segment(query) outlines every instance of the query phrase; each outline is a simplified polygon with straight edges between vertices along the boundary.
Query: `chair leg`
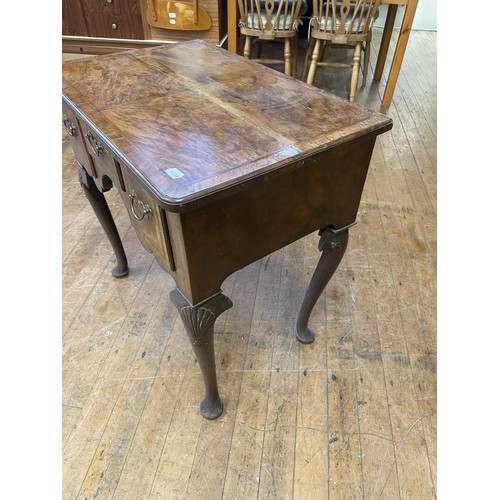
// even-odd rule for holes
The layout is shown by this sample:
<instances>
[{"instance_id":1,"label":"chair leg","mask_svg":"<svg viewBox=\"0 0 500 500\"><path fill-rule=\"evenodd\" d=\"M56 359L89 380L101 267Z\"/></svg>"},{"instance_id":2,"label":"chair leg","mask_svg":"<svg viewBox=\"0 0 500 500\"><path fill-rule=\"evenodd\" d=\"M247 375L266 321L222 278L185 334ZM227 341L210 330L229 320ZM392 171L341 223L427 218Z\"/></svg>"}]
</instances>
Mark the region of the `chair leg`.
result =
<instances>
[{"instance_id":1,"label":"chair leg","mask_svg":"<svg viewBox=\"0 0 500 500\"><path fill-rule=\"evenodd\" d=\"M371 35L370 36L366 42L365 45L364 53L363 58L363 75L362 86L364 87L366 84L368 70L369 64L370 55Z\"/></svg>"},{"instance_id":2,"label":"chair leg","mask_svg":"<svg viewBox=\"0 0 500 500\"><path fill-rule=\"evenodd\" d=\"M315 40L314 38L310 38L308 42L308 44L303 64L301 79L303 81L305 81L309 67L311 57L314 45Z\"/></svg>"},{"instance_id":3,"label":"chair leg","mask_svg":"<svg viewBox=\"0 0 500 500\"><path fill-rule=\"evenodd\" d=\"M325 40L322 44L320 53L318 58L318 62L322 62L323 61L326 48L327 43Z\"/></svg>"},{"instance_id":4,"label":"chair leg","mask_svg":"<svg viewBox=\"0 0 500 500\"><path fill-rule=\"evenodd\" d=\"M317 68L318 59L321 52L323 44L323 40L316 39L312 55L311 62L307 78L307 83L311 85L313 84Z\"/></svg>"},{"instance_id":5,"label":"chair leg","mask_svg":"<svg viewBox=\"0 0 500 500\"><path fill-rule=\"evenodd\" d=\"M298 53L298 32L292 40L292 75L295 79L297 76Z\"/></svg>"},{"instance_id":6,"label":"chair leg","mask_svg":"<svg viewBox=\"0 0 500 500\"><path fill-rule=\"evenodd\" d=\"M243 55L245 58L250 59L251 57L251 47L252 41L250 36L245 36L245 40L244 44Z\"/></svg>"},{"instance_id":7,"label":"chair leg","mask_svg":"<svg viewBox=\"0 0 500 500\"><path fill-rule=\"evenodd\" d=\"M290 76L292 75L292 64L291 43L290 38L285 38L284 43L284 54L285 68L284 73L285 71L285 75Z\"/></svg>"},{"instance_id":8,"label":"chair leg","mask_svg":"<svg viewBox=\"0 0 500 500\"><path fill-rule=\"evenodd\" d=\"M354 103L358 83L359 75L361 54L362 46L362 42L357 42L354 50L353 67L351 80L351 84L349 100Z\"/></svg>"}]
</instances>

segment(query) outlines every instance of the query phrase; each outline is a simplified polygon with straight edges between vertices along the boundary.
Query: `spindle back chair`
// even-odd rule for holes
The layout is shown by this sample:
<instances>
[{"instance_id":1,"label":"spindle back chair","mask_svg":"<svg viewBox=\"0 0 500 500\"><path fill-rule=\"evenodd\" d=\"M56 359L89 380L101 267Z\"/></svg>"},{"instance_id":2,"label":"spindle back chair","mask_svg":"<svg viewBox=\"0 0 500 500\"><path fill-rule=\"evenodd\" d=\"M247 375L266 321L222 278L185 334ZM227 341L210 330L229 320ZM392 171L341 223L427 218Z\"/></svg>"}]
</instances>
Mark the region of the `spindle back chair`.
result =
<instances>
[{"instance_id":1,"label":"spindle back chair","mask_svg":"<svg viewBox=\"0 0 500 500\"><path fill-rule=\"evenodd\" d=\"M284 64L284 72L289 76L296 76L297 66L297 53L298 27L301 16L305 14L307 7L306 0L238 0L238 4L240 17L239 21L240 33L244 40L243 56L251 59L252 40L264 41L283 40L284 44L283 59L266 59L260 57L260 47L258 57L253 59L263 64Z\"/></svg>"},{"instance_id":2,"label":"spindle back chair","mask_svg":"<svg viewBox=\"0 0 500 500\"><path fill-rule=\"evenodd\" d=\"M363 80L365 86L368 67L371 36L373 22L378 16L378 8L381 0L313 0L313 15L311 23L310 39L303 67L302 80L307 74L307 83L313 84L316 73L318 67L324 67L341 68L352 67L349 101L354 101L358 84L361 56L364 49ZM354 49L352 62L348 63L328 61L323 60L325 46L327 43Z\"/></svg>"}]
</instances>

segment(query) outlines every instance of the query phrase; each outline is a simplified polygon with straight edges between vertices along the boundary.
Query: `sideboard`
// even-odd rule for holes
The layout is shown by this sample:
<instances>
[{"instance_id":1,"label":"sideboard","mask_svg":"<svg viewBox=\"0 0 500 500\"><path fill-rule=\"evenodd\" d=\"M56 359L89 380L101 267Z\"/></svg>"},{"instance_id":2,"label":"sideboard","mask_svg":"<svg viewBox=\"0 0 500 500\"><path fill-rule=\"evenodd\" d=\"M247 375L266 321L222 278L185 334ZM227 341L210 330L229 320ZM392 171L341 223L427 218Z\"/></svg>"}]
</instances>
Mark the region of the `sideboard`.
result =
<instances>
[{"instance_id":1,"label":"sideboard","mask_svg":"<svg viewBox=\"0 0 500 500\"><path fill-rule=\"evenodd\" d=\"M212 44L221 46L227 37L227 0L195 0L182 2L162 0L62 0L62 51L68 53L101 54L166 43L200 39ZM204 18L209 20L208 29L206 21L202 27ZM191 24L187 27L186 20ZM197 26L204 28L198 30Z\"/></svg>"}]
</instances>

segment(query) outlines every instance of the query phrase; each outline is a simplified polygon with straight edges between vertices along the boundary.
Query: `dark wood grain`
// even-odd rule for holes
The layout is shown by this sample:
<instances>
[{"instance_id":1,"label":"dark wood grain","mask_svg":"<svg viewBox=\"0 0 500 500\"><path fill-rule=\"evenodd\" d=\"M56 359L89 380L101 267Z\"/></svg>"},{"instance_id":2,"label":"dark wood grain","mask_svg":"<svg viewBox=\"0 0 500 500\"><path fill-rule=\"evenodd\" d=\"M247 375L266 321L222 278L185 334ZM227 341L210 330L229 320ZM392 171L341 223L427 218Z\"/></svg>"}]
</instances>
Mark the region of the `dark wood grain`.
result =
<instances>
[{"instance_id":1,"label":"dark wood grain","mask_svg":"<svg viewBox=\"0 0 500 500\"><path fill-rule=\"evenodd\" d=\"M390 127L390 121L387 117L360 106L353 106L341 99L203 42L191 42L66 63L63 70L63 92L89 119L127 160L128 165L149 184L161 202L174 211L187 210L190 203L254 177L263 175L273 169L296 165L297 161L346 141L352 141L371 132L380 133ZM169 168L176 168L184 174L180 179L171 179L164 171Z\"/></svg>"},{"instance_id":2,"label":"dark wood grain","mask_svg":"<svg viewBox=\"0 0 500 500\"><path fill-rule=\"evenodd\" d=\"M143 39L145 35L139 0L116 0L109 2L102 0L62 0L62 35L130 39Z\"/></svg>"}]
</instances>

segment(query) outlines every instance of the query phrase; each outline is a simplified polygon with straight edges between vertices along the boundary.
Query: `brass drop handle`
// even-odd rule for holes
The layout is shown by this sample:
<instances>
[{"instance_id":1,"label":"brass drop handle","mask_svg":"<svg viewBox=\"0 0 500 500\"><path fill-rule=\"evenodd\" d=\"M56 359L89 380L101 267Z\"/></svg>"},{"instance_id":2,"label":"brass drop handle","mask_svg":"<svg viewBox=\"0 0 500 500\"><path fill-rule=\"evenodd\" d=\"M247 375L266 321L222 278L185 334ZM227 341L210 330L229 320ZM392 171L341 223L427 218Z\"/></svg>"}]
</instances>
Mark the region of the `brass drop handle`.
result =
<instances>
[{"instance_id":1,"label":"brass drop handle","mask_svg":"<svg viewBox=\"0 0 500 500\"><path fill-rule=\"evenodd\" d=\"M103 147L102 145L93 134L89 131L85 134L85 135L90 145L93 152L96 156L102 156L103 154Z\"/></svg>"},{"instance_id":2,"label":"brass drop handle","mask_svg":"<svg viewBox=\"0 0 500 500\"><path fill-rule=\"evenodd\" d=\"M152 211L149 205L141 201L137 196L136 192L133 189L130 195L129 193L129 197L131 201L131 210L134 218L140 221L144 219L144 217L151 213ZM135 204L140 209L140 213L138 214L135 209Z\"/></svg>"},{"instance_id":3,"label":"brass drop handle","mask_svg":"<svg viewBox=\"0 0 500 500\"><path fill-rule=\"evenodd\" d=\"M74 123L70 121L66 115L63 115L62 120L70 136L75 136L76 134L76 127Z\"/></svg>"}]
</instances>

